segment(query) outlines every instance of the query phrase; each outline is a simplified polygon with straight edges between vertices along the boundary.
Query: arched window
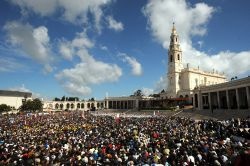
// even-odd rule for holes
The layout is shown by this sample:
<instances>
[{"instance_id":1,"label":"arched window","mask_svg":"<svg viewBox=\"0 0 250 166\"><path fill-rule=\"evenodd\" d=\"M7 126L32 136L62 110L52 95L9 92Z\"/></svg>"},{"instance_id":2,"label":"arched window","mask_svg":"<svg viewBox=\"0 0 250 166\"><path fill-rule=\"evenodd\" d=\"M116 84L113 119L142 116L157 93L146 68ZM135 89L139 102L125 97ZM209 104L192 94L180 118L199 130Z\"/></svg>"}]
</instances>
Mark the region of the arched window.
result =
<instances>
[{"instance_id":1,"label":"arched window","mask_svg":"<svg viewBox=\"0 0 250 166\"><path fill-rule=\"evenodd\" d=\"M59 104L57 103L56 102L55 109L59 109Z\"/></svg>"},{"instance_id":2,"label":"arched window","mask_svg":"<svg viewBox=\"0 0 250 166\"><path fill-rule=\"evenodd\" d=\"M178 60L180 60L180 55L178 53Z\"/></svg>"},{"instance_id":3,"label":"arched window","mask_svg":"<svg viewBox=\"0 0 250 166\"><path fill-rule=\"evenodd\" d=\"M88 103L87 106L87 108L90 108L90 103Z\"/></svg>"},{"instance_id":4,"label":"arched window","mask_svg":"<svg viewBox=\"0 0 250 166\"><path fill-rule=\"evenodd\" d=\"M81 108L84 108L84 103L82 103L81 106Z\"/></svg>"},{"instance_id":5,"label":"arched window","mask_svg":"<svg viewBox=\"0 0 250 166\"><path fill-rule=\"evenodd\" d=\"M70 108L70 104L68 103L67 102L66 108L69 109Z\"/></svg>"},{"instance_id":6,"label":"arched window","mask_svg":"<svg viewBox=\"0 0 250 166\"><path fill-rule=\"evenodd\" d=\"M195 80L196 87L198 87L198 79L196 77Z\"/></svg>"},{"instance_id":7,"label":"arched window","mask_svg":"<svg viewBox=\"0 0 250 166\"><path fill-rule=\"evenodd\" d=\"M77 106L77 108L80 108L80 103L78 103Z\"/></svg>"},{"instance_id":8,"label":"arched window","mask_svg":"<svg viewBox=\"0 0 250 166\"><path fill-rule=\"evenodd\" d=\"M74 108L74 104L72 102L71 107L72 110Z\"/></svg>"},{"instance_id":9,"label":"arched window","mask_svg":"<svg viewBox=\"0 0 250 166\"><path fill-rule=\"evenodd\" d=\"M176 43L177 41L177 36L176 38Z\"/></svg>"},{"instance_id":10,"label":"arched window","mask_svg":"<svg viewBox=\"0 0 250 166\"><path fill-rule=\"evenodd\" d=\"M63 109L63 104L60 104L60 109Z\"/></svg>"}]
</instances>

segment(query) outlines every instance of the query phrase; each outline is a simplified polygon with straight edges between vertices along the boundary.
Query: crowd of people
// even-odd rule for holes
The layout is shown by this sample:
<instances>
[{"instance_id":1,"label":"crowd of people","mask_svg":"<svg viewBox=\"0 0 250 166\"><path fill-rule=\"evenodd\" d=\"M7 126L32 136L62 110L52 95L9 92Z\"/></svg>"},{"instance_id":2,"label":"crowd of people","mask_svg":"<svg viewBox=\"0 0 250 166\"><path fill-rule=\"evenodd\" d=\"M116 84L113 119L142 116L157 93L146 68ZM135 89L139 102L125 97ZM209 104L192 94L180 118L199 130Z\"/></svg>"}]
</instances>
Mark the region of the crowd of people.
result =
<instances>
[{"instance_id":1,"label":"crowd of people","mask_svg":"<svg viewBox=\"0 0 250 166\"><path fill-rule=\"evenodd\" d=\"M224 165L250 165L250 118L242 119L233 119L221 121L207 120L197 121L189 118L181 117L169 117L162 115L133 117L133 115L120 117L115 115L84 113L76 111L74 112L62 112L46 114L34 114L0 115L0 165L51 165L55 166L80 165L100 165L149 166L153 165L172 166L213 165L217 166Z\"/></svg>"}]
</instances>

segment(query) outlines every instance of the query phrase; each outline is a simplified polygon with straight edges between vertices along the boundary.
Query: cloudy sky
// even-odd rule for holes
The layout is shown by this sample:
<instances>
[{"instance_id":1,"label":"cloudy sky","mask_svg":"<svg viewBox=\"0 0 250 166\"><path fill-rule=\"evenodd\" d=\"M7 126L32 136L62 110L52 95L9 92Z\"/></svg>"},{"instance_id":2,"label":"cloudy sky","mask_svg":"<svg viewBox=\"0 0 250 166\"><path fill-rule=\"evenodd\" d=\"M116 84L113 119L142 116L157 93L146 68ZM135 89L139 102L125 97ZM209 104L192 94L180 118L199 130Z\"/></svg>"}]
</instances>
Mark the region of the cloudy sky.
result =
<instances>
[{"instance_id":1,"label":"cloudy sky","mask_svg":"<svg viewBox=\"0 0 250 166\"><path fill-rule=\"evenodd\" d=\"M234 76L241 78L250 75L250 1L244 0L219 0L143 0L137 1L131 0L23 0L0 0L0 74L1 78L0 89L31 91L36 96L51 99L55 97L70 96L78 96L83 99L95 98L102 99L106 96L124 96L132 94L135 90L140 89L146 94L156 93L166 88L165 78L167 71L167 52L172 25L174 21L180 38L184 64L189 63L193 67L199 67L208 71L216 70L227 74L228 79Z\"/></svg>"}]
</instances>

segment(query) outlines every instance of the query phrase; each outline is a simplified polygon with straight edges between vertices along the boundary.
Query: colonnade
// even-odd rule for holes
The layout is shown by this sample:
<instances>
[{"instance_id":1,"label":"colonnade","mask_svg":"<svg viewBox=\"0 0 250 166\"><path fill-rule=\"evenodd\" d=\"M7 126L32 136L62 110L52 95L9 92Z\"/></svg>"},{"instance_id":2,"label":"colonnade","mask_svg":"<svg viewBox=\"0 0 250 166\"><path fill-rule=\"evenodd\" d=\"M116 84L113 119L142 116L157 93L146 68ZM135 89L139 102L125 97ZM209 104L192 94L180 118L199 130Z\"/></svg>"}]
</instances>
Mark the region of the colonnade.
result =
<instances>
[{"instance_id":1,"label":"colonnade","mask_svg":"<svg viewBox=\"0 0 250 166\"><path fill-rule=\"evenodd\" d=\"M118 98L116 99L110 100L106 100L105 103L105 108L110 109L131 109L138 108L138 100L119 100Z\"/></svg>"},{"instance_id":2,"label":"colonnade","mask_svg":"<svg viewBox=\"0 0 250 166\"><path fill-rule=\"evenodd\" d=\"M245 86L241 87L238 87L225 89L225 88L220 89L216 89L207 91L205 90L200 90L198 93L197 90L194 94L194 108L203 109L250 109L250 86Z\"/></svg>"},{"instance_id":3,"label":"colonnade","mask_svg":"<svg viewBox=\"0 0 250 166\"><path fill-rule=\"evenodd\" d=\"M103 101L97 102L99 101L76 101L78 102L72 101L53 101L48 103L44 103L45 105L45 109L58 110L66 110L64 109L71 110L89 110L95 107L95 108L100 109L100 108L104 108L104 103Z\"/></svg>"}]
</instances>

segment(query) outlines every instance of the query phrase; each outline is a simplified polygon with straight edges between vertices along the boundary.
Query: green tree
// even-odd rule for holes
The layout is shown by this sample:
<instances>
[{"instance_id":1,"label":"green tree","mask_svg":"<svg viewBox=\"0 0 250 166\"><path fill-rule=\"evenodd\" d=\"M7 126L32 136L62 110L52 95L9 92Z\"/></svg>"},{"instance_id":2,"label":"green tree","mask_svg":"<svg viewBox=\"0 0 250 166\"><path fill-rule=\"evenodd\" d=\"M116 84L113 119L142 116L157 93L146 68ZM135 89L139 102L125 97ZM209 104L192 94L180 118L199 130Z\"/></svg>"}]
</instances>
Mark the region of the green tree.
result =
<instances>
[{"instance_id":1,"label":"green tree","mask_svg":"<svg viewBox=\"0 0 250 166\"><path fill-rule=\"evenodd\" d=\"M11 111L11 107L5 104L1 104L0 107L0 113L5 112Z\"/></svg>"},{"instance_id":2,"label":"green tree","mask_svg":"<svg viewBox=\"0 0 250 166\"><path fill-rule=\"evenodd\" d=\"M136 91L135 91L133 96L141 97L144 96L144 95L140 89Z\"/></svg>"},{"instance_id":3,"label":"green tree","mask_svg":"<svg viewBox=\"0 0 250 166\"><path fill-rule=\"evenodd\" d=\"M165 93L165 92L164 88L160 93Z\"/></svg>"},{"instance_id":4,"label":"green tree","mask_svg":"<svg viewBox=\"0 0 250 166\"><path fill-rule=\"evenodd\" d=\"M20 111L27 112L25 111L29 112L42 111L43 104L42 103L40 99L37 98L33 100L29 100L25 102L24 102L20 108Z\"/></svg>"},{"instance_id":5,"label":"green tree","mask_svg":"<svg viewBox=\"0 0 250 166\"><path fill-rule=\"evenodd\" d=\"M77 97L70 97L69 96L68 101L79 101L79 98Z\"/></svg>"},{"instance_id":6,"label":"green tree","mask_svg":"<svg viewBox=\"0 0 250 166\"><path fill-rule=\"evenodd\" d=\"M33 100L33 109L34 111L39 110L37 111L42 111L43 105L40 99L38 98L37 98Z\"/></svg>"},{"instance_id":7,"label":"green tree","mask_svg":"<svg viewBox=\"0 0 250 166\"><path fill-rule=\"evenodd\" d=\"M61 101L61 99L56 97L55 96L54 101Z\"/></svg>"},{"instance_id":8,"label":"green tree","mask_svg":"<svg viewBox=\"0 0 250 166\"><path fill-rule=\"evenodd\" d=\"M66 97L64 95L61 99L61 101L65 101L66 99Z\"/></svg>"}]
</instances>

